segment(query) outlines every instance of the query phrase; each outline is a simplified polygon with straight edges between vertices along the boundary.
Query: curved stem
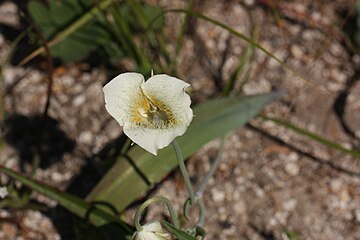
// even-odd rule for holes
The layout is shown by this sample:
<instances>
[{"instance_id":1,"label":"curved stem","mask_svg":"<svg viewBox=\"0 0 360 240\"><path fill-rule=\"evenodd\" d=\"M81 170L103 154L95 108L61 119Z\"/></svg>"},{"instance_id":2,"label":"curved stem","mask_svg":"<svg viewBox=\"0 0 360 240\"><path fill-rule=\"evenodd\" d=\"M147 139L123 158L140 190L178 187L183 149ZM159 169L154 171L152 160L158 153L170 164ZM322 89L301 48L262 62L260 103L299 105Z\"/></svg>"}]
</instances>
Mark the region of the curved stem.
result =
<instances>
[{"instance_id":1,"label":"curved stem","mask_svg":"<svg viewBox=\"0 0 360 240\"><path fill-rule=\"evenodd\" d=\"M209 181L214 174L218 166L221 161L221 156L224 148L224 144L226 140L230 134L227 134L222 140L220 147L217 154L216 158L212 164L210 169L208 173L206 175L204 179L201 183L199 188L197 192L197 195L201 198Z\"/></svg>"},{"instance_id":2,"label":"curved stem","mask_svg":"<svg viewBox=\"0 0 360 240\"><path fill-rule=\"evenodd\" d=\"M196 201L196 197L192 186L190 180L188 173L185 166L184 161L181 150L179 146L175 140L172 143L172 145L175 150L178 162L180 169L182 175L190 197L191 203L192 204L194 204Z\"/></svg>"},{"instance_id":3,"label":"curved stem","mask_svg":"<svg viewBox=\"0 0 360 240\"><path fill-rule=\"evenodd\" d=\"M177 215L174 210L172 204L170 200L164 197L160 196L156 196L149 199L142 204L140 206L136 211L135 215L134 224L137 230L137 231L141 231L143 228L141 224L140 225L140 220L143 212L146 208L152 204L160 202L164 203L167 207L173 224L176 228L179 228L180 224L179 224Z\"/></svg>"},{"instance_id":4,"label":"curved stem","mask_svg":"<svg viewBox=\"0 0 360 240\"><path fill-rule=\"evenodd\" d=\"M205 223L206 213L206 208L202 198L199 198L198 201L198 205L200 210L198 223L197 224L198 226L203 227Z\"/></svg>"}]
</instances>

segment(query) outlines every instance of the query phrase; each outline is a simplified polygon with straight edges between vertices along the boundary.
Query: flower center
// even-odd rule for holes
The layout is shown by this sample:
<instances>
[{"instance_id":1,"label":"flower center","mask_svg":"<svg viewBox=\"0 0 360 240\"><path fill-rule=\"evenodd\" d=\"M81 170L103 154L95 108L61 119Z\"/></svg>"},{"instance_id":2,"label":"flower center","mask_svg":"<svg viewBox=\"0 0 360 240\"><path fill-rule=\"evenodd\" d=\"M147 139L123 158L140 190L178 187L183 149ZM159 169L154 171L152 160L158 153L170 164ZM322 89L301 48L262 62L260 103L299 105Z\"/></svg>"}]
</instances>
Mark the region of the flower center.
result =
<instances>
[{"instance_id":1,"label":"flower center","mask_svg":"<svg viewBox=\"0 0 360 240\"><path fill-rule=\"evenodd\" d=\"M137 125L137 126L141 126L147 128L157 129L162 128L167 128L175 125L177 122L171 110L163 103L155 98L151 97L145 95L142 89L140 94L135 102L131 121Z\"/></svg>"}]
</instances>

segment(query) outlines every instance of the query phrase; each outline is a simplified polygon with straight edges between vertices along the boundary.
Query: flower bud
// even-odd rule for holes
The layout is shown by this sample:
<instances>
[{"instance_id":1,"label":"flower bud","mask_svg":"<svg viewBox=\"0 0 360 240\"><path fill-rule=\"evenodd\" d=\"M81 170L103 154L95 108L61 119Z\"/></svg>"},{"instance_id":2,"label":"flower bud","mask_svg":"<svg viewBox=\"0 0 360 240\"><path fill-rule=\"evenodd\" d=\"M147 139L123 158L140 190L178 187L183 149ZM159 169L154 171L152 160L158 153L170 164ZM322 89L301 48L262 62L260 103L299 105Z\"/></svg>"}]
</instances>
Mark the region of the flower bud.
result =
<instances>
[{"instance_id":1,"label":"flower bud","mask_svg":"<svg viewBox=\"0 0 360 240\"><path fill-rule=\"evenodd\" d=\"M171 239L169 234L165 232L164 231L161 225L158 221L154 221L156 222L151 222L144 225L142 230L140 231L135 232L135 233L133 236L133 240L169 240Z\"/></svg>"}]
</instances>

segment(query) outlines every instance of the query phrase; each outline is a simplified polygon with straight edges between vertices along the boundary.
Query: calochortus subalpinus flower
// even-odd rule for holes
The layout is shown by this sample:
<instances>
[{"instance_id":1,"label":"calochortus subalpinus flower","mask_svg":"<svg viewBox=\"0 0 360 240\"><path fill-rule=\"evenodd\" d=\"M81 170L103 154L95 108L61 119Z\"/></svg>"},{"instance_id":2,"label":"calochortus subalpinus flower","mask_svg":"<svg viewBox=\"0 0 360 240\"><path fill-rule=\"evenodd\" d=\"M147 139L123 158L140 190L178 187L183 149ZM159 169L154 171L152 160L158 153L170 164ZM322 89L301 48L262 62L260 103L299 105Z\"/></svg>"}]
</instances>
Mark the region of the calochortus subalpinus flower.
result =
<instances>
[{"instance_id":1,"label":"calochortus subalpinus flower","mask_svg":"<svg viewBox=\"0 0 360 240\"><path fill-rule=\"evenodd\" d=\"M136 144L153 154L156 155L158 150L167 146L177 137L183 135L191 122L193 117L193 112L190 107L191 101L189 96L185 91L189 84L179 79L163 74L151 76L146 82L142 74L130 72L121 74L116 77L103 87L105 97L106 109L110 114L123 128L124 133Z\"/></svg>"},{"instance_id":2,"label":"calochortus subalpinus flower","mask_svg":"<svg viewBox=\"0 0 360 240\"><path fill-rule=\"evenodd\" d=\"M139 231L135 232L134 236L133 234L133 239L136 240L168 240L170 239L170 235L167 233L165 233L160 223L156 221L145 224L146 225L142 226L143 229Z\"/></svg>"}]
</instances>

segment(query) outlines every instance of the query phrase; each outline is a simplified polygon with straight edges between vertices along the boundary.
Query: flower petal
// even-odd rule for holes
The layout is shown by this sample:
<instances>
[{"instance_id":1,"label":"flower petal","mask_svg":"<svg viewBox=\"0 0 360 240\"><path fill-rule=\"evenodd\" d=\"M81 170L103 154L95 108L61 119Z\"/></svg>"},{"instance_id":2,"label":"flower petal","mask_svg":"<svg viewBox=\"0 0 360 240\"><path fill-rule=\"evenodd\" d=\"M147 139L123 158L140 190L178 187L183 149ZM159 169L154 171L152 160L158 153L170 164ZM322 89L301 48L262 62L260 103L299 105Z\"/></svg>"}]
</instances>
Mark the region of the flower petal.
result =
<instances>
[{"instance_id":1,"label":"flower petal","mask_svg":"<svg viewBox=\"0 0 360 240\"><path fill-rule=\"evenodd\" d=\"M169 145L176 137L184 134L187 128L185 127L180 127L164 129L152 129L139 127L137 128L129 128L125 126L124 129L124 133L134 142L147 151L157 156L157 151Z\"/></svg>"},{"instance_id":2,"label":"flower petal","mask_svg":"<svg viewBox=\"0 0 360 240\"><path fill-rule=\"evenodd\" d=\"M144 93L148 98L153 99L160 102L170 109L175 116L177 120L179 120L182 125L186 125L187 128L191 122L193 117L193 113L190 107L191 101L190 96L184 90L191 85L177 78L169 76L165 74L160 74L150 77L146 82L142 84L142 89Z\"/></svg>"},{"instance_id":3,"label":"flower petal","mask_svg":"<svg viewBox=\"0 0 360 240\"><path fill-rule=\"evenodd\" d=\"M136 232L134 236L133 237L134 240L168 240L170 237L171 236L167 233L165 233L161 225L158 221L153 221L155 222L151 222L144 225L142 230L140 232Z\"/></svg>"},{"instance_id":4,"label":"flower petal","mask_svg":"<svg viewBox=\"0 0 360 240\"><path fill-rule=\"evenodd\" d=\"M133 239L136 240L169 240L169 238L162 235L163 234L157 234L152 232L148 232L143 231L136 233L136 234Z\"/></svg>"},{"instance_id":5,"label":"flower petal","mask_svg":"<svg viewBox=\"0 0 360 240\"><path fill-rule=\"evenodd\" d=\"M131 120L132 107L135 100L142 94L140 86L145 81L143 75L136 73L131 72L129 73L124 73L119 75L112 80L103 87L106 105L105 106L110 115L122 126Z\"/></svg>"},{"instance_id":6,"label":"flower petal","mask_svg":"<svg viewBox=\"0 0 360 240\"><path fill-rule=\"evenodd\" d=\"M153 222L146 223L143 227L144 232L145 231L152 232L163 233L164 231L161 224L157 221L153 221Z\"/></svg>"}]
</instances>

